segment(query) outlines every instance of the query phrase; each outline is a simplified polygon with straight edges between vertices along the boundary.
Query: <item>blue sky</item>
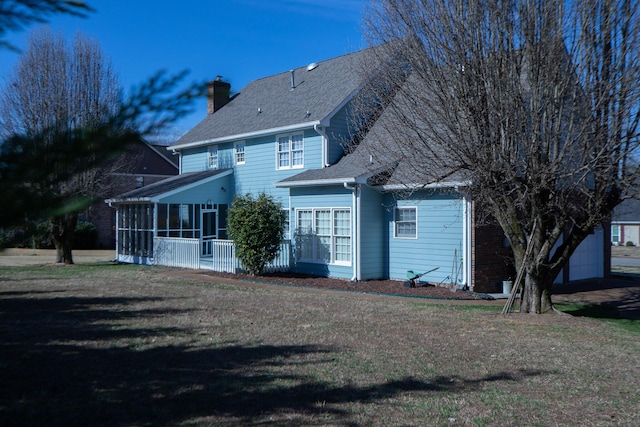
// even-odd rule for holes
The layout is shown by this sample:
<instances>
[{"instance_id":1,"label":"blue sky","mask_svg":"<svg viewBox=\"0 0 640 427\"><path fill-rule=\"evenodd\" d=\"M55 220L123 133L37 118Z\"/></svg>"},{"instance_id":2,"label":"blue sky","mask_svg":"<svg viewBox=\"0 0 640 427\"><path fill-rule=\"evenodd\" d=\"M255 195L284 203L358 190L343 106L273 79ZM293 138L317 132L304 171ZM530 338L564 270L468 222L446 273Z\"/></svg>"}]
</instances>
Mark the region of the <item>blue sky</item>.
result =
<instances>
[{"instance_id":1,"label":"blue sky","mask_svg":"<svg viewBox=\"0 0 640 427\"><path fill-rule=\"evenodd\" d=\"M252 80L351 52L364 47L361 28L364 0L185 0L179 1L157 0L86 0L96 11L84 19L66 16L55 16L50 21L51 29L62 32L69 41L77 30L98 40L119 74L125 88L139 84L159 70L163 69L173 73L189 69L188 81L209 81L220 75L232 85L232 91L237 92ZM177 124L176 134L183 133L206 116L206 101L201 100L195 104L195 112ZM18 58L18 54L0 49L0 79L12 69ZM31 27L22 32L11 34L9 41L22 50L26 49L26 39Z\"/></svg>"}]
</instances>

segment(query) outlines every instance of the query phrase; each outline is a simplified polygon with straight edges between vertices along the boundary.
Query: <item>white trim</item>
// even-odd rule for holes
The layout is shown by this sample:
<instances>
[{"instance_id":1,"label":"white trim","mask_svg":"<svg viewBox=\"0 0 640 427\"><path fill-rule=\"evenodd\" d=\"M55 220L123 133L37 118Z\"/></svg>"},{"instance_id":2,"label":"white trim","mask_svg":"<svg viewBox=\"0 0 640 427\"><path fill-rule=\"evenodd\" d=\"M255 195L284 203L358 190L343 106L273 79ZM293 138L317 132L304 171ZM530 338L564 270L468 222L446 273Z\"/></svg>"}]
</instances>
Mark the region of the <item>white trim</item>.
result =
<instances>
[{"instance_id":1,"label":"white trim","mask_svg":"<svg viewBox=\"0 0 640 427\"><path fill-rule=\"evenodd\" d=\"M428 189L449 188L468 187L473 183L470 181L445 181L443 182L439 182L428 184L409 183L405 184L397 184L383 185L379 187L387 191L399 190L416 189Z\"/></svg>"},{"instance_id":2,"label":"white trim","mask_svg":"<svg viewBox=\"0 0 640 427\"><path fill-rule=\"evenodd\" d=\"M178 150L216 143L217 144L236 140L253 138L278 133L285 133L298 131L308 129L312 129L314 125L321 125L322 121L314 121L312 122L301 123L274 128L273 128L233 135L215 138L178 145L173 145L167 148L173 150Z\"/></svg>"},{"instance_id":3,"label":"white trim","mask_svg":"<svg viewBox=\"0 0 640 427\"><path fill-rule=\"evenodd\" d=\"M349 184L364 183L361 179L357 178L332 178L328 179L309 180L288 182L289 181L280 181L273 184L277 188L298 187L315 186L338 185L342 185L345 183Z\"/></svg>"}]
</instances>

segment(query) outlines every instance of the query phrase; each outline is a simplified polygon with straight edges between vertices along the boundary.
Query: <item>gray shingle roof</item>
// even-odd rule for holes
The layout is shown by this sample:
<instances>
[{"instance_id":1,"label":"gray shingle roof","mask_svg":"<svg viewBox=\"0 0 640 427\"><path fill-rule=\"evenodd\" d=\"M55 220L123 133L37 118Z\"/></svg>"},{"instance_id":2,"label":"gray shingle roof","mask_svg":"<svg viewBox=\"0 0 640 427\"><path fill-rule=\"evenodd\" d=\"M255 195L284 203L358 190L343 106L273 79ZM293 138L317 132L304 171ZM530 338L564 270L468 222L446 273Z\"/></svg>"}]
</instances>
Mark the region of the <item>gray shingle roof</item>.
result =
<instances>
[{"instance_id":1,"label":"gray shingle roof","mask_svg":"<svg viewBox=\"0 0 640 427\"><path fill-rule=\"evenodd\" d=\"M221 139L291 126L307 124L311 126L316 123L325 121L355 93L361 82L361 65L372 49L368 49L319 62L315 68L308 71L307 66L296 68L294 72L295 88L291 89L291 75L289 71L252 81L226 105L213 114L209 115L172 145L173 148L209 140Z\"/></svg>"},{"instance_id":2,"label":"gray shingle roof","mask_svg":"<svg viewBox=\"0 0 640 427\"><path fill-rule=\"evenodd\" d=\"M409 187L463 185L467 182L462 175L437 164L430 156L435 150L430 153L425 149L420 158L418 153L402 144L403 140L416 139L415 131L398 121L397 116L390 112L394 109L403 109L409 104L400 93L394 99L391 106L383 111L359 144L353 150L334 165L318 170L309 170L280 181L277 186L319 185L325 183L355 182L392 187ZM419 90L414 79L408 79L405 85L413 90Z\"/></svg>"},{"instance_id":3,"label":"gray shingle roof","mask_svg":"<svg viewBox=\"0 0 640 427\"><path fill-rule=\"evenodd\" d=\"M149 201L153 198L188 185L196 183L225 173L231 171L231 169L221 169L217 170L211 170L181 174L128 192L111 199L105 201L109 203L117 203L137 201Z\"/></svg>"},{"instance_id":4,"label":"gray shingle roof","mask_svg":"<svg viewBox=\"0 0 640 427\"><path fill-rule=\"evenodd\" d=\"M617 206L614 209L612 216L612 221L617 223L632 222L640 222L640 201L633 199L626 199Z\"/></svg>"}]
</instances>

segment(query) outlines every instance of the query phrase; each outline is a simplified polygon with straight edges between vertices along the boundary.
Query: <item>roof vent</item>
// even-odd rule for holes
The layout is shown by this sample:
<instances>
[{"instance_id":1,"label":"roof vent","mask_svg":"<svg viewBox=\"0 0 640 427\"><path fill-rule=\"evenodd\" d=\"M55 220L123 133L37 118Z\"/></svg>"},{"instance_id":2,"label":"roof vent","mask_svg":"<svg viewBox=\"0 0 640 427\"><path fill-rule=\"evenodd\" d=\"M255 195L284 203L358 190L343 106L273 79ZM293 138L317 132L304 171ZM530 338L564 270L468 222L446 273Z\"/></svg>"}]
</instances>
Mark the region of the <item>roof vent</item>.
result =
<instances>
[{"instance_id":1,"label":"roof vent","mask_svg":"<svg viewBox=\"0 0 640 427\"><path fill-rule=\"evenodd\" d=\"M314 62L312 63L310 63L307 67L307 71L311 71L318 67L318 64Z\"/></svg>"}]
</instances>

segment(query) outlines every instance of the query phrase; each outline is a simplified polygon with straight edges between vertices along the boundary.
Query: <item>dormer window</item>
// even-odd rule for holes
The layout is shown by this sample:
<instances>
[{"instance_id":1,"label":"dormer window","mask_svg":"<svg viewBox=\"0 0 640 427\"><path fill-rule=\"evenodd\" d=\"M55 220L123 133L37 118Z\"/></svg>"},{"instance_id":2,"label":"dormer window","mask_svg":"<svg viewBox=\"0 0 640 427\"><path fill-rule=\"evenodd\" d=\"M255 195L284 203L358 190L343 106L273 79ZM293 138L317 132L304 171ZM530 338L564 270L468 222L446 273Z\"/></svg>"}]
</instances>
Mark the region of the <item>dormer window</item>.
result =
<instances>
[{"instance_id":1,"label":"dormer window","mask_svg":"<svg viewBox=\"0 0 640 427\"><path fill-rule=\"evenodd\" d=\"M208 163L208 168L211 169L218 169L219 165L218 160L218 146L216 145L208 147L208 157L207 155Z\"/></svg>"},{"instance_id":2,"label":"dormer window","mask_svg":"<svg viewBox=\"0 0 640 427\"><path fill-rule=\"evenodd\" d=\"M277 136L277 169L287 169L302 168L304 165L304 138L302 133L297 134L281 135Z\"/></svg>"}]
</instances>

